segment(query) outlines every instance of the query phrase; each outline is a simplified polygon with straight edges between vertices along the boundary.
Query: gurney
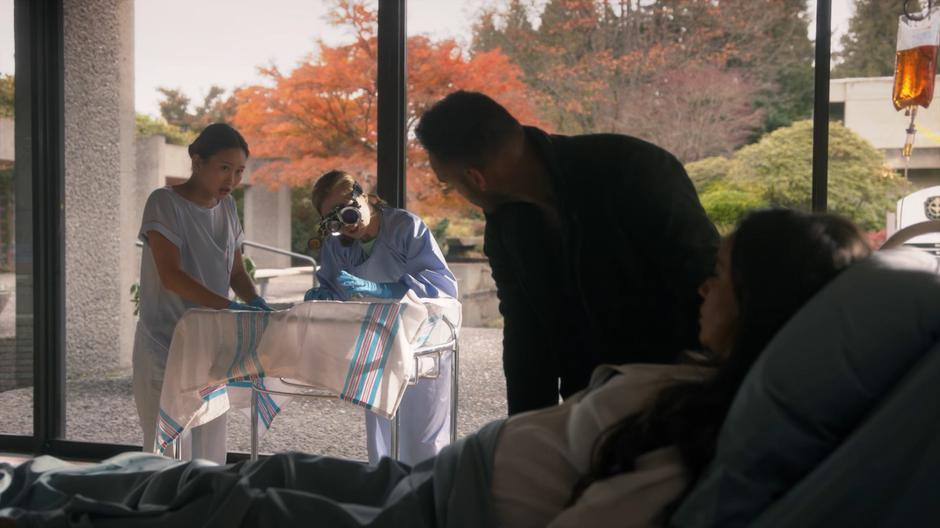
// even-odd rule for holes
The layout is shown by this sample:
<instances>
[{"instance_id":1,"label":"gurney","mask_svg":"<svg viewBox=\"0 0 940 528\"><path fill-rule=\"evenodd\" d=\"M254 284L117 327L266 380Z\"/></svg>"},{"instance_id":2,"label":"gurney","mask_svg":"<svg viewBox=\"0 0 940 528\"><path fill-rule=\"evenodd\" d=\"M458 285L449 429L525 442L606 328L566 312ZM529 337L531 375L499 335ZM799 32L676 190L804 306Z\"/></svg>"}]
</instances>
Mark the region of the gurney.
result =
<instances>
[{"instance_id":1,"label":"gurney","mask_svg":"<svg viewBox=\"0 0 940 528\"><path fill-rule=\"evenodd\" d=\"M354 404L394 421L393 440L397 437L397 411L406 389L420 379L441 376L439 365L443 354L454 354L451 412L451 440L456 436L458 334L460 326L460 303L452 299L420 299L410 293L400 301L347 302L319 301L302 303L285 310L270 312L239 312L190 309L176 326L167 361L154 452L161 454L172 448L172 455L179 457L178 438L186 429L207 423L233 408L247 409L251 417L252 458L257 456L259 435L270 427L275 416L292 397L336 398Z\"/></svg>"}]
</instances>

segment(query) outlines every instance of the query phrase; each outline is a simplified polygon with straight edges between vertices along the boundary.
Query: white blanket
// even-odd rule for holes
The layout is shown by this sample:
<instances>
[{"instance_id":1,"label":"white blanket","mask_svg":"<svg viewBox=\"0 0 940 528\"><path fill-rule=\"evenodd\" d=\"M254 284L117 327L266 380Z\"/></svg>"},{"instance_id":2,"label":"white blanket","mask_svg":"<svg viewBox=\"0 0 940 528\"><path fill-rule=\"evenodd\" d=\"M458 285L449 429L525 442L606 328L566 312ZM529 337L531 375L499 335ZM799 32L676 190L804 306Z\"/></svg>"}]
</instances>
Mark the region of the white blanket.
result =
<instances>
[{"instance_id":1,"label":"white blanket","mask_svg":"<svg viewBox=\"0 0 940 528\"><path fill-rule=\"evenodd\" d=\"M169 352L161 397L156 450L162 453L185 429L206 423L235 407L248 407L250 382L257 380L267 389L284 390L281 377L317 387L387 418L394 417L409 381L431 368L426 361L416 367L413 352L417 347L444 342L449 333L442 321L443 316L459 329L461 306L454 299L419 299L411 292L401 301L344 302L316 301L298 304L287 310L272 312L241 312L194 309L186 313L176 326ZM259 422L267 428L287 399L257 393Z\"/></svg>"}]
</instances>

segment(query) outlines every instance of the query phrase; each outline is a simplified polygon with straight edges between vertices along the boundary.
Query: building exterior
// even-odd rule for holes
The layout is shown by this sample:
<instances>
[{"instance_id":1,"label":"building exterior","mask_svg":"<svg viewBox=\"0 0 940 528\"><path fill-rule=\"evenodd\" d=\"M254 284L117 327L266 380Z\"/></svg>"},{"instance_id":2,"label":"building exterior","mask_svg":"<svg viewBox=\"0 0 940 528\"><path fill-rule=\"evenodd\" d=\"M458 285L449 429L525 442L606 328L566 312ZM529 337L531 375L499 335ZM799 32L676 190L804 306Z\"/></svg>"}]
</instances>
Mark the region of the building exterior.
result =
<instances>
[{"instance_id":1,"label":"building exterior","mask_svg":"<svg viewBox=\"0 0 940 528\"><path fill-rule=\"evenodd\" d=\"M889 166L896 170L903 171L905 167L901 154L910 118L903 112L896 111L892 103L893 77L872 77L868 78L856 78L834 79L830 82L830 116L861 136L885 154ZM917 132L913 152L907 174L908 178L918 188L940 185L940 101L935 101L928 109L919 108L916 118Z\"/></svg>"}]
</instances>

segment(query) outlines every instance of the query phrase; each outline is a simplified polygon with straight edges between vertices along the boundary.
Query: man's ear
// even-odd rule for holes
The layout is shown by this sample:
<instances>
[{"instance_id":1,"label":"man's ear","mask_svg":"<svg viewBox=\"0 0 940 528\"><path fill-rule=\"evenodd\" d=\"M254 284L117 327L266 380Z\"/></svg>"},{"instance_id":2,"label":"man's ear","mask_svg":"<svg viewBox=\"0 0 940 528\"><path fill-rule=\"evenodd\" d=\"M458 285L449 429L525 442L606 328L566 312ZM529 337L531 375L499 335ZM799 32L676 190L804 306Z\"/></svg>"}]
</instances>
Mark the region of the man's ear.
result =
<instances>
[{"instance_id":1,"label":"man's ear","mask_svg":"<svg viewBox=\"0 0 940 528\"><path fill-rule=\"evenodd\" d=\"M191 170L193 174L199 171L203 162L201 156L197 155L193 155L191 158Z\"/></svg>"},{"instance_id":2,"label":"man's ear","mask_svg":"<svg viewBox=\"0 0 940 528\"><path fill-rule=\"evenodd\" d=\"M465 170L465 174L469 182L470 182L478 188L478 190L483 192L487 191L487 182L481 171L479 169L472 167L467 167Z\"/></svg>"}]
</instances>

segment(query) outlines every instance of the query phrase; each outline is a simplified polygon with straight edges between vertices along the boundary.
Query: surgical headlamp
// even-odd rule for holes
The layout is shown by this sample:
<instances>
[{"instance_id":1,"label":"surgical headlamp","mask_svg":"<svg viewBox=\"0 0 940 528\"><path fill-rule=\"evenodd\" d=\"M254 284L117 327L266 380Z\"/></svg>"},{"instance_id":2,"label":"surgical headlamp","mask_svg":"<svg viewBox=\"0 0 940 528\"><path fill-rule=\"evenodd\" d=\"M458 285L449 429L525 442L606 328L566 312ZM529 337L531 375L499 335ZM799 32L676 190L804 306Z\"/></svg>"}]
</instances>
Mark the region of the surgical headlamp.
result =
<instances>
[{"instance_id":1,"label":"surgical headlamp","mask_svg":"<svg viewBox=\"0 0 940 528\"><path fill-rule=\"evenodd\" d=\"M363 194L362 188L358 184L354 182L350 202L336 206L328 213L323 216L319 223L318 229L319 233L319 237L311 239L308 244L311 249L318 249L322 244L322 240L329 236L338 236L343 228L347 226L356 225L362 218L361 206L357 198Z\"/></svg>"}]
</instances>

